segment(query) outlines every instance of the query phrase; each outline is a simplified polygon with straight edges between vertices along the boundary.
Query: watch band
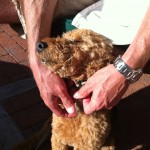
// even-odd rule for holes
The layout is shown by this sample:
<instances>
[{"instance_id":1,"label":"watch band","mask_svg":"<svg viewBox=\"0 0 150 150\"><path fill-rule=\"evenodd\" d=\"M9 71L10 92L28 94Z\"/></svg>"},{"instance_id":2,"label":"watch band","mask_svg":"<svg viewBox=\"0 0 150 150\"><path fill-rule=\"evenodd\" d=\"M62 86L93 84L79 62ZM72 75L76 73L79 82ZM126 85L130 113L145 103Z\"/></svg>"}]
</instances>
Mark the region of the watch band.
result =
<instances>
[{"instance_id":1,"label":"watch band","mask_svg":"<svg viewBox=\"0 0 150 150\"><path fill-rule=\"evenodd\" d=\"M140 77L143 73L142 69L133 70L130 66L128 66L122 59L120 54L116 59L114 63L114 67L123 75L124 75L124 77L128 80L130 84L136 82Z\"/></svg>"}]
</instances>

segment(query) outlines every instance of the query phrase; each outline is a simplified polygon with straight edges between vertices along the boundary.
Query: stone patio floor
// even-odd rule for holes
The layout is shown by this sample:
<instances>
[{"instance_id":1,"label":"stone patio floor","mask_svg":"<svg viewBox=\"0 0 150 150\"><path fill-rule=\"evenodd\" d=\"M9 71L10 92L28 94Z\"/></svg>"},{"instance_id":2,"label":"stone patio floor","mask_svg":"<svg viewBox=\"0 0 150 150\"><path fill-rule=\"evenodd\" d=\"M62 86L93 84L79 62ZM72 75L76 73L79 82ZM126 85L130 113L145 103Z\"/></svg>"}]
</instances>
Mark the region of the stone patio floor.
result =
<instances>
[{"instance_id":1,"label":"stone patio floor","mask_svg":"<svg viewBox=\"0 0 150 150\"><path fill-rule=\"evenodd\" d=\"M0 148L1 150L9 149L11 145L12 145L24 138L28 138L34 133L40 130L43 125L43 123L47 120L51 113L45 105L40 97L39 92L37 88L30 69L29 67L27 45L26 40L21 38L19 34L8 24L0 24L0 107L1 116L0 119L0 129L2 137L4 143L0 144ZM9 121L9 128L5 128L8 124ZM5 139L3 138L5 134ZM1 148L2 144L2 149Z\"/></svg>"}]
</instances>

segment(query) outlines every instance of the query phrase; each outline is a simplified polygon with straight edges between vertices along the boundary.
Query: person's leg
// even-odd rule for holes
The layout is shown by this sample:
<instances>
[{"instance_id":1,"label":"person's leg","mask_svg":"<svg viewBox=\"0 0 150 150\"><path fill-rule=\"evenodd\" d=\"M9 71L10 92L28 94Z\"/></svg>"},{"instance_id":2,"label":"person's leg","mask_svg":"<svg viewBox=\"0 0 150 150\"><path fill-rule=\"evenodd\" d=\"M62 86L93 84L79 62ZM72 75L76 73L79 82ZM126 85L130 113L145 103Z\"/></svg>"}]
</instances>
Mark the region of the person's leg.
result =
<instances>
[{"instance_id":1,"label":"person's leg","mask_svg":"<svg viewBox=\"0 0 150 150\"><path fill-rule=\"evenodd\" d=\"M54 17L54 19L52 29L51 36L54 37L59 36L57 35L62 35L62 33L69 31L73 29L75 29L75 25L74 27L71 23L74 17L78 12L83 10L83 9L96 2L100 0L58 0L57 3L55 10Z\"/></svg>"},{"instance_id":2,"label":"person's leg","mask_svg":"<svg viewBox=\"0 0 150 150\"><path fill-rule=\"evenodd\" d=\"M13 24L18 23L20 22L18 17L17 12L15 9L15 7L11 0L0 0L0 23L8 23Z\"/></svg>"},{"instance_id":3,"label":"person's leg","mask_svg":"<svg viewBox=\"0 0 150 150\"><path fill-rule=\"evenodd\" d=\"M100 0L58 0L54 15L54 19L56 19L70 15L75 15L80 11L92 4Z\"/></svg>"}]
</instances>

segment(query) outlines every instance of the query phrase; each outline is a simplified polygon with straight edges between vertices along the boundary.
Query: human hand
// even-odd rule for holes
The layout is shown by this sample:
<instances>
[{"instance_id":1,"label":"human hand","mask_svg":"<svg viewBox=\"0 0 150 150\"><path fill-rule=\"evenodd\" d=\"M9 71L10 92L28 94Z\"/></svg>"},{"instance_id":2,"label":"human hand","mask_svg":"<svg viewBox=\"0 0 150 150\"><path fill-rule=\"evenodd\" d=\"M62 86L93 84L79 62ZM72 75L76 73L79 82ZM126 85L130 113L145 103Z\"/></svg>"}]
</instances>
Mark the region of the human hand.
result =
<instances>
[{"instance_id":1,"label":"human hand","mask_svg":"<svg viewBox=\"0 0 150 150\"><path fill-rule=\"evenodd\" d=\"M108 65L108 66L103 68L98 71L92 76L88 79L84 86L80 88L80 90L74 94L74 98L79 99L83 99L83 103L84 111L86 114L90 114L95 111L99 110L103 108L111 109L114 106L119 102L122 96L125 92L128 86L128 84L124 76L119 73L113 65Z\"/></svg>"},{"instance_id":2,"label":"human hand","mask_svg":"<svg viewBox=\"0 0 150 150\"><path fill-rule=\"evenodd\" d=\"M76 115L74 104L73 100L70 97L67 91L65 83L63 79L62 79L57 75L49 70L42 64L40 64L39 61L36 65L34 62L34 66L32 63L31 67L33 71L34 77L36 81L38 87L42 98L43 99L45 104L58 116L73 117ZM62 103L65 109L61 109L63 108L59 105Z\"/></svg>"}]
</instances>

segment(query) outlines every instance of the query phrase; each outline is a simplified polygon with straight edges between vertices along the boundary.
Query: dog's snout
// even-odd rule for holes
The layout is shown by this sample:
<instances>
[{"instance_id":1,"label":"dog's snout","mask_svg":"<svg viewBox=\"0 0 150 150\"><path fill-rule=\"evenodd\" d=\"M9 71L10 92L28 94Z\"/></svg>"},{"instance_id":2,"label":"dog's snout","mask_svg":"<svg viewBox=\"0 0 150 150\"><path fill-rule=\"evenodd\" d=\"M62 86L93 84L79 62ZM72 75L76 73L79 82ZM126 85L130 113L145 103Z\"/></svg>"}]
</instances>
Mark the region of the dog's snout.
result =
<instances>
[{"instance_id":1,"label":"dog's snout","mask_svg":"<svg viewBox=\"0 0 150 150\"><path fill-rule=\"evenodd\" d=\"M39 52L43 51L43 49L48 47L47 43L43 42L39 42L37 45L37 51Z\"/></svg>"}]
</instances>

